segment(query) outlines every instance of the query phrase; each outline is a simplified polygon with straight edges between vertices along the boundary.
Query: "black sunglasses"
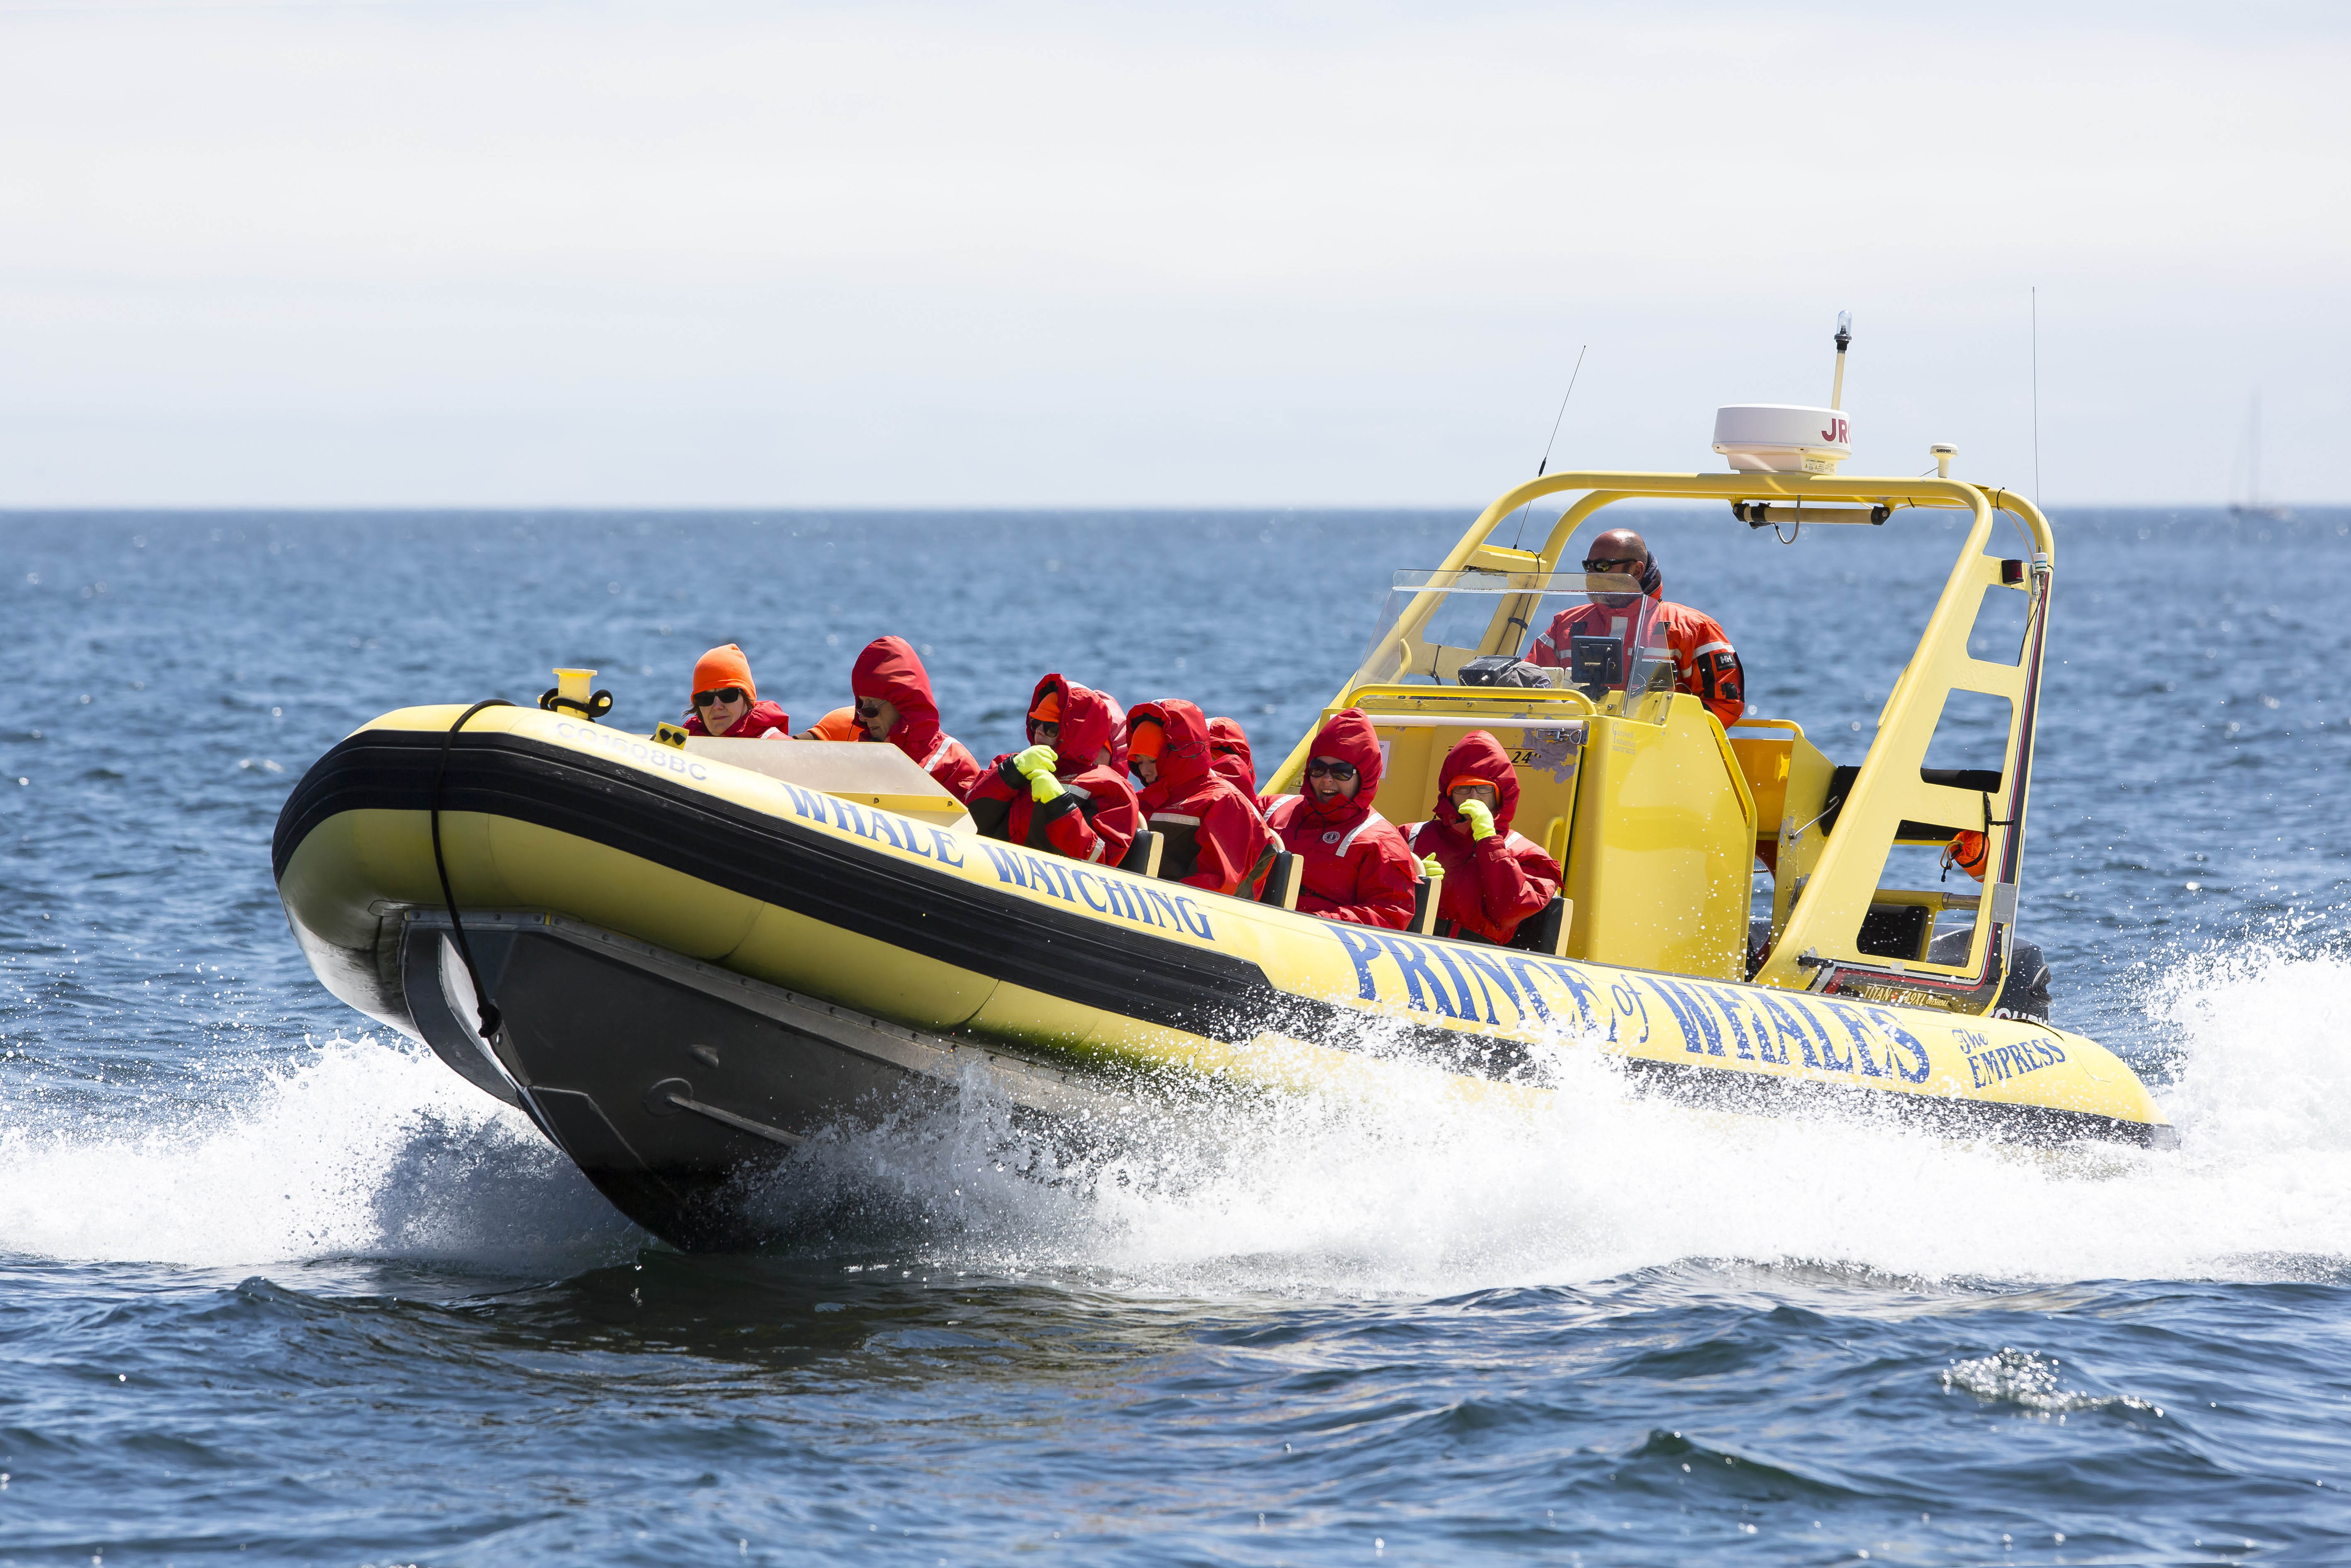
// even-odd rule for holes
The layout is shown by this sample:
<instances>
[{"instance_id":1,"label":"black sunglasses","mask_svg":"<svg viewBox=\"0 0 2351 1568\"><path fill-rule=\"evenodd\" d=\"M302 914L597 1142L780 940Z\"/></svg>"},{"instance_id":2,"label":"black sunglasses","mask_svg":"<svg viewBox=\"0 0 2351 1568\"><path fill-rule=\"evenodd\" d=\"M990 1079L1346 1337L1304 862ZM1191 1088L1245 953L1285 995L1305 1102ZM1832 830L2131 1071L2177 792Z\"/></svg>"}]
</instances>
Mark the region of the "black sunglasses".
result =
<instances>
[{"instance_id":1,"label":"black sunglasses","mask_svg":"<svg viewBox=\"0 0 2351 1568\"><path fill-rule=\"evenodd\" d=\"M700 707L722 701L731 703L744 699L747 695L741 687L731 686L691 694L695 706Z\"/></svg>"},{"instance_id":2,"label":"black sunglasses","mask_svg":"<svg viewBox=\"0 0 2351 1568\"><path fill-rule=\"evenodd\" d=\"M860 718L872 718L879 716L882 710L880 702L876 699L869 698L861 698L856 701L855 711Z\"/></svg>"},{"instance_id":3,"label":"black sunglasses","mask_svg":"<svg viewBox=\"0 0 2351 1568\"><path fill-rule=\"evenodd\" d=\"M1585 572L1608 574L1621 573L1642 565L1646 558L1629 558L1620 560L1593 558L1585 559L1582 564Z\"/></svg>"},{"instance_id":4,"label":"black sunglasses","mask_svg":"<svg viewBox=\"0 0 2351 1568\"><path fill-rule=\"evenodd\" d=\"M1306 771L1309 777L1328 776L1343 781L1356 778L1359 771L1355 765L1337 760L1316 758L1309 761Z\"/></svg>"}]
</instances>

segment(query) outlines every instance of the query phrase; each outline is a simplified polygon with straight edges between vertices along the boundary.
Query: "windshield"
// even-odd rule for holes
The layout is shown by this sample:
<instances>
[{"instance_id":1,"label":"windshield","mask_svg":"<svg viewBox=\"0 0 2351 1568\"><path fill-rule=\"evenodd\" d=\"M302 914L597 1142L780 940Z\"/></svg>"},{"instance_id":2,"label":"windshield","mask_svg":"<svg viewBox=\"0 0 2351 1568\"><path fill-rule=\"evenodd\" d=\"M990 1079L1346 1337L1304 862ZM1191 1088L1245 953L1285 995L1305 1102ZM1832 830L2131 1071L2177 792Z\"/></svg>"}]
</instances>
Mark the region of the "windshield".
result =
<instances>
[{"instance_id":1,"label":"windshield","mask_svg":"<svg viewBox=\"0 0 2351 1568\"><path fill-rule=\"evenodd\" d=\"M1654 600L1644 594L1635 580L1619 575L1571 572L1544 575L1467 570L1454 571L1412 570L1396 572L1375 632L1351 685L1399 685L1575 688L1612 713L1627 711L1624 693L1632 691L1634 716L1663 723L1666 702L1645 700L1671 694L1674 667Z\"/></svg>"}]
</instances>

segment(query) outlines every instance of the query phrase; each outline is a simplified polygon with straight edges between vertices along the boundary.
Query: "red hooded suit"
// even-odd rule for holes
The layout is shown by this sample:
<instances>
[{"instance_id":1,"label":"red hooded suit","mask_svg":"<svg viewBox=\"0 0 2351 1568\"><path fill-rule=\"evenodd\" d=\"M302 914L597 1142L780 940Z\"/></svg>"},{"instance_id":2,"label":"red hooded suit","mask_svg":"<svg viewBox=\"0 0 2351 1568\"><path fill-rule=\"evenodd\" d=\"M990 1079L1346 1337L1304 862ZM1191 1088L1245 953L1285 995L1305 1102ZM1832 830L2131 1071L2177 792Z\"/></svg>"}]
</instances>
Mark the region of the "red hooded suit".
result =
<instances>
[{"instance_id":1,"label":"red hooded suit","mask_svg":"<svg viewBox=\"0 0 2351 1568\"><path fill-rule=\"evenodd\" d=\"M944 734L927 674L911 644L896 636L884 636L862 650L852 670L851 682L853 696L888 701L897 708L898 719L887 738L958 800L964 800L980 775L979 765L960 741ZM859 741L872 738L861 725L855 734Z\"/></svg>"},{"instance_id":2,"label":"red hooded suit","mask_svg":"<svg viewBox=\"0 0 2351 1568\"><path fill-rule=\"evenodd\" d=\"M1160 876L1224 894L1258 895L1280 843L1259 815L1253 795L1244 795L1212 767L1207 722L1198 706L1187 701L1173 700L1140 704L1128 714L1130 731L1155 719L1164 731L1156 779L1144 789L1140 799L1152 830L1165 836Z\"/></svg>"},{"instance_id":3,"label":"red hooded suit","mask_svg":"<svg viewBox=\"0 0 2351 1568\"><path fill-rule=\"evenodd\" d=\"M1255 805L1258 798L1258 783L1250 746L1243 727L1230 717L1216 716L1207 721L1212 769L1228 779Z\"/></svg>"},{"instance_id":4,"label":"red hooded suit","mask_svg":"<svg viewBox=\"0 0 2351 1568\"><path fill-rule=\"evenodd\" d=\"M1040 680L1029 706L1032 713L1050 693L1061 697L1056 776L1066 793L1042 806L1034 803L1029 781L1015 768L1010 755L1000 756L979 777L967 800L976 825L982 835L1051 851L1075 860L1114 865L1123 859L1139 825L1139 805L1128 781L1098 758L1112 745L1113 712L1104 695L1053 674Z\"/></svg>"},{"instance_id":5,"label":"red hooded suit","mask_svg":"<svg viewBox=\"0 0 2351 1568\"><path fill-rule=\"evenodd\" d=\"M1440 795L1435 818L1410 830L1414 855L1436 854L1445 872L1437 933L1507 945L1521 922L1543 910L1560 889L1560 867L1536 845L1510 829L1520 792L1509 755L1493 735L1472 730L1450 749L1439 772ZM1466 776L1495 785L1499 799L1492 812L1496 832L1483 841L1475 841L1449 795L1450 784Z\"/></svg>"},{"instance_id":6,"label":"red hooded suit","mask_svg":"<svg viewBox=\"0 0 2351 1568\"><path fill-rule=\"evenodd\" d=\"M790 738L789 714L774 701L760 700L754 703L743 717L726 732L725 738ZM710 733L697 712L689 712L682 726L689 735L706 736Z\"/></svg>"},{"instance_id":7,"label":"red hooded suit","mask_svg":"<svg viewBox=\"0 0 2351 1568\"><path fill-rule=\"evenodd\" d=\"M1372 807L1384 772L1384 756L1371 720L1361 710L1349 708L1332 716L1315 736L1307 755L1351 762L1358 768L1358 789L1353 797L1338 796L1323 806L1311 793L1273 797L1264 802L1268 822L1302 865L1298 911L1337 921L1403 930L1411 924L1419 869L1402 832Z\"/></svg>"}]
</instances>

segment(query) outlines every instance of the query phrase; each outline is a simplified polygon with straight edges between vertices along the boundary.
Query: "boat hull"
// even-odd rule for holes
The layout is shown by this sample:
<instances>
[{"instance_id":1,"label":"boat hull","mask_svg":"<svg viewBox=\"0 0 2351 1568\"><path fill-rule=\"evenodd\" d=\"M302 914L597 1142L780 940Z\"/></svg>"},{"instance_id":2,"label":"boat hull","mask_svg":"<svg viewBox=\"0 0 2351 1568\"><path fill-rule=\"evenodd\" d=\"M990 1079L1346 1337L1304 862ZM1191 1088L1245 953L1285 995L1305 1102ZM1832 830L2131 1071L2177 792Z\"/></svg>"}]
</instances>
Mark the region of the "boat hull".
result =
<instances>
[{"instance_id":1,"label":"boat hull","mask_svg":"<svg viewBox=\"0 0 2351 1568\"><path fill-rule=\"evenodd\" d=\"M320 978L354 1006L425 1040L478 1086L522 1107L624 1211L682 1247L734 1246L757 1236L728 1196L752 1174L789 1167L797 1142L835 1125L946 1103L978 1074L1021 1114L1071 1127L1113 1113L1139 1082L1220 1084L1266 1092L1381 1090L1532 1107L1545 1100L1545 1062L1560 1051L1598 1050L1646 1086L1742 1110L1859 1106L1970 1135L2164 1144L2171 1134L2135 1074L2095 1042L2044 1026L1662 975L1339 925L986 841L544 713L492 709L451 737L451 707L391 714L321 758L287 801L274 850L281 897ZM490 1042L472 1028L475 984L504 1017ZM450 929L442 871L476 959L470 976Z\"/></svg>"},{"instance_id":2,"label":"boat hull","mask_svg":"<svg viewBox=\"0 0 2351 1568\"><path fill-rule=\"evenodd\" d=\"M664 1239L687 1249L729 1249L770 1239L812 1208L794 1207L789 1155L813 1136L881 1121L944 1112L977 1091L1040 1135L1076 1140L1131 1110L1127 1097L1017 1053L899 1027L558 916L476 912L462 916L477 970L501 1014L492 1040L474 1027L473 987L444 913L419 913L402 923L401 987L418 1032L453 1071L525 1113L626 1216Z\"/></svg>"}]
</instances>

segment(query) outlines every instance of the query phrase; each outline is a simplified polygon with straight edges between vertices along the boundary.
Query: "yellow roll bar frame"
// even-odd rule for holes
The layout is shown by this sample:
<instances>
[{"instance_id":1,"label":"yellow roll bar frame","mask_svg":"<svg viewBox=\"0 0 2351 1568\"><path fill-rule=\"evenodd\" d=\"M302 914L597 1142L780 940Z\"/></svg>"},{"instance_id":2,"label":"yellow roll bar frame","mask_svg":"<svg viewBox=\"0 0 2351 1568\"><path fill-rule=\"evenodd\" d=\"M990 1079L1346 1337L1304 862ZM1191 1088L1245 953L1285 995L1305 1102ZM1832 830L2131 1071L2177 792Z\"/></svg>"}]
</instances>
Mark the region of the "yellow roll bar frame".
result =
<instances>
[{"instance_id":1,"label":"yellow roll bar frame","mask_svg":"<svg viewBox=\"0 0 2351 1568\"><path fill-rule=\"evenodd\" d=\"M1971 524L1915 653L1895 682L1837 824L1756 982L1784 988L1847 992L1974 1011L1989 1009L2001 986L2015 911L2019 862L2054 547L2050 524L2038 507L2011 490L1940 477L1895 478L1786 473L1671 474L1585 470L1550 475L1519 485L1489 503L1436 570L1552 573L1570 539L1598 512L1627 498L1822 504L1968 511ZM1896 961L1861 954L1854 944L1899 824L1906 820L1950 822L1981 821L1988 862L1969 959L1958 967ZM2009 699L2011 713L1999 802L1924 780L1919 772L1949 691L1975 691ZM1974 660L1967 646L1986 588L2020 586L2032 596L2025 643L2013 665ZM1496 546L1490 535L1511 513L1544 497L1579 491L1535 552ZM2033 551L2026 583L2004 584L2001 561L1986 554L1997 512L2017 519ZM1416 592L1391 630L1409 639L1444 601L1443 590ZM1270 777L1270 793L1295 786L1313 737L1310 729ZM1818 523L1868 522L1866 509L1803 519ZM1352 676L1328 706L1343 707L1355 688Z\"/></svg>"}]
</instances>

